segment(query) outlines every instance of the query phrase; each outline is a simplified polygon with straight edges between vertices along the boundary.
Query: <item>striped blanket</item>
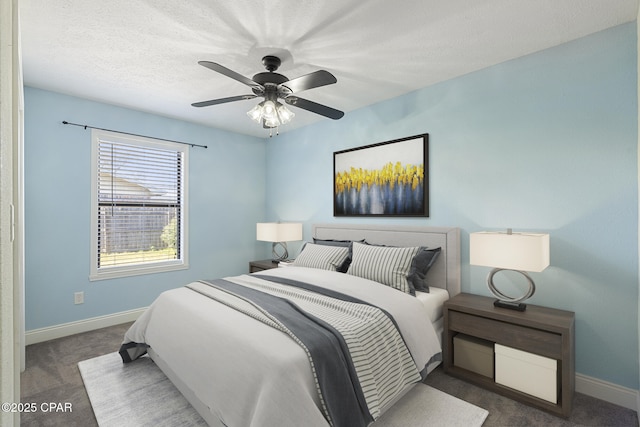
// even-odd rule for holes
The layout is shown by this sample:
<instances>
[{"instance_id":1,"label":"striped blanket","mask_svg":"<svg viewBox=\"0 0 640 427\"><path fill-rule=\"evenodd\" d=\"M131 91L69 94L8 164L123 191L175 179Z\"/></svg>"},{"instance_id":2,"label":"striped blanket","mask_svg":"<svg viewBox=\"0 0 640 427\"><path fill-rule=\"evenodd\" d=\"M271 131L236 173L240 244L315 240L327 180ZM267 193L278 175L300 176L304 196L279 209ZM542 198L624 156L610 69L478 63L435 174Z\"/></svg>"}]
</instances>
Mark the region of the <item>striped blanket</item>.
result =
<instances>
[{"instance_id":1,"label":"striped blanket","mask_svg":"<svg viewBox=\"0 0 640 427\"><path fill-rule=\"evenodd\" d=\"M430 320L431 314L419 300L412 296L376 282L359 277L331 271L297 267L288 267L204 282L197 282L163 292L136 321L126 333L120 351L123 361L131 362L149 351L151 356L211 426L325 427L367 425L387 409L440 361L441 349L437 335Z\"/></svg>"},{"instance_id":2,"label":"striped blanket","mask_svg":"<svg viewBox=\"0 0 640 427\"><path fill-rule=\"evenodd\" d=\"M382 408L389 404L407 385L419 381L421 376L391 315L379 308L352 297L306 283L264 276L256 280L254 275L198 282L188 285L190 289L244 313L288 335L305 350L311 366L323 411L330 425L337 426L365 426L379 417Z\"/></svg>"}]
</instances>

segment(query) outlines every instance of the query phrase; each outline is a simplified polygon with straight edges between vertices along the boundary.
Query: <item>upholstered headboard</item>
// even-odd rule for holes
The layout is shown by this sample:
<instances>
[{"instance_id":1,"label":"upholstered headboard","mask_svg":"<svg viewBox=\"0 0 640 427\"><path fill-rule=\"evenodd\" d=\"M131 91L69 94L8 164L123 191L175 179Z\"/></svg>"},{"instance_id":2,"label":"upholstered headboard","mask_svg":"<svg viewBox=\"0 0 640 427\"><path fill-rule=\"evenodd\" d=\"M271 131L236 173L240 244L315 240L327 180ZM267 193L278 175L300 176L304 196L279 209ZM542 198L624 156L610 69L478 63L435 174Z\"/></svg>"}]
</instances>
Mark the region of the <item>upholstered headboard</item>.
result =
<instances>
[{"instance_id":1,"label":"upholstered headboard","mask_svg":"<svg viewBox=\"0 0 640 427\"><path fill-rule=\"evenodd\" d=\"M445 289L449 292L451 297L461 292L460 263L460 241L459 228L449 227L416 227L388 225L332 224L314 224L313 229L313 237L321 239L357 240L366 239L368 243L398 246L425 246L431 248L441 247L442 251L427 276L429 285Z\"/></svg>"}]
</instances>

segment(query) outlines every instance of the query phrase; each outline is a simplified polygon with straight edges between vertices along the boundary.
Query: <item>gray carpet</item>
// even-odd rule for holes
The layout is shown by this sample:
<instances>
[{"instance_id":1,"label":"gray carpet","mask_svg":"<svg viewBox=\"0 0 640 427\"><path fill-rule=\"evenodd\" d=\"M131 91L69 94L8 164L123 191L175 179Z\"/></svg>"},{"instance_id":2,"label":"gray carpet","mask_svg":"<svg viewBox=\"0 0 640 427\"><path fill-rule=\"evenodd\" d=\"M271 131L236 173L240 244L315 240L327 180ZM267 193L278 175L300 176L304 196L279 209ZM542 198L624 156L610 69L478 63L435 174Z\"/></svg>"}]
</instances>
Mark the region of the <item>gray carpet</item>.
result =
<instances>
[{"instance_id":1,"label":"gray carpet","mask_svg":"<svg viewBox=\"0 0 640 427\"><path fill-rule=\"evenodd\" d=\"M153 426L205 426L206 424L151 359L145 357L125 366L117 353L111 353L106 355L80 362L78 366L97 420L100 427ZM374 427L400 427L443 426L478 427L482 425L488 414L486 410L449 395L424 384L419 384L375 423Z\"/></svg>"}]
</instances>

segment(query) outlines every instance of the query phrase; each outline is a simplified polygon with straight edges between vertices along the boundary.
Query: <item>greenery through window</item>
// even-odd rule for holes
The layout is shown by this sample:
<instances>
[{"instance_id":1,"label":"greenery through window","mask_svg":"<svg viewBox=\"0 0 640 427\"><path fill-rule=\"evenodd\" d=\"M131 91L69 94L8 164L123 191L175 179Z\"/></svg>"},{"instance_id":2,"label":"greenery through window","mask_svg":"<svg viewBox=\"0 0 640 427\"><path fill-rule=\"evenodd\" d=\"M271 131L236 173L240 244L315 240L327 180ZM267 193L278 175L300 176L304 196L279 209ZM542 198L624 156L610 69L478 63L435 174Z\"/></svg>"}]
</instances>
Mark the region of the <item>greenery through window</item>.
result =
<instances>
[{"instance_id":1,"label":"greenery through window","mask_svg":"<svg viewBox=\"0 0 640 427\"><path fill-rule=\"evenodd\" d=\"M187 152L184 145L104 131L94 130L92 134L93 144L92 192L93 216L92 269L90 278L95 279L170 270L186 267L185 246L185 210L186 188L185 171L187 163Z\"/></svg>"}]
</instances>

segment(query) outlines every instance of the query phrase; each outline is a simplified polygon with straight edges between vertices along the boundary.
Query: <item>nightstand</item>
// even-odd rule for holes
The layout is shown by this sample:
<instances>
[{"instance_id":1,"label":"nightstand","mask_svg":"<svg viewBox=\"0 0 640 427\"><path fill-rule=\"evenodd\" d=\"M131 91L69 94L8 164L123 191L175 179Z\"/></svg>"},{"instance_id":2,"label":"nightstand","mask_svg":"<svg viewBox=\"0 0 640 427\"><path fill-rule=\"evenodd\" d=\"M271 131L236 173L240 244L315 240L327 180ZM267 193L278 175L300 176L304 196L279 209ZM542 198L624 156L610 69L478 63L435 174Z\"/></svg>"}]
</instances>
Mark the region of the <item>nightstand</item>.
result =
<instances>
[{"instance_id":1,"label":"nightstand","mask_svg":"<svg viewBox=\"0 0 640 427\"><path fill-rule=\"evenodd\" d=\"M513 399L564 417L570 416L575 388L575 347L574 340L575 316L572 312L537 306L528 304L525 312L493 307L493 298L462 293L455 296L444 304L443 361L444 372ZM552 376L552 384L555 402L534 396L518 386L507 386L497 377L500 370L505 371L501 354L495 353L495 374L490 377L456 365L454 361L454 339L458 334L458 344L462 338L481 339L497 352L502 352L505 348L509 351L533 360L537 358L553 362L555 370ZM531 370L539 369L533 364L511 359L516 364L508 368L509 375L526 377L531 374ZM466 351L462 346L458 351Z\"/></svg>"},{"instance_id":2,"label":"nightstand","mask_svg":"<svg viewBox=\"0 0 640 427\"><path fill-rule=\"evenodd\" d=\"M256 272L270 269L274 268L278 268L278 262L270 259L266 260L251 261L249 264L249 272L252 273Z\"/></svg>"}]
</instances>

